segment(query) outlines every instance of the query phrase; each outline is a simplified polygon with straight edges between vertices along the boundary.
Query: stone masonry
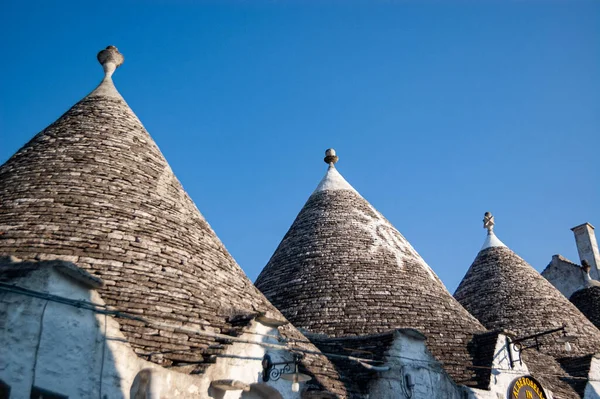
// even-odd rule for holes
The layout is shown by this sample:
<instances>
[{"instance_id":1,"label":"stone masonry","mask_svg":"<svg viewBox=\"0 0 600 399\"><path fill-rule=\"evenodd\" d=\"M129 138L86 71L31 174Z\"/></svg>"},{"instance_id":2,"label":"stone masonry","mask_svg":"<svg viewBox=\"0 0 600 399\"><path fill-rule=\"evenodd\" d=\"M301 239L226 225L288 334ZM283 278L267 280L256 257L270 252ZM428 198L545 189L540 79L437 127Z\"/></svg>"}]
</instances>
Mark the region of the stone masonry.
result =
<instances>
[{"instance_id":1,"label":"stone masonry","mask_svg":"<svg viewBox=\"0 0 600 399\"><path fill-rule=\"evenodd\" d=\"M544 352L558 358L600 352L600 331L565 297L525 261L507 247L492 247L481 250L454 294L456 299L472 314L476 317L489 329L504 329L513 331L519 336L526 336L559 327L565 324L567 333L577 338L572 345L572 352L567 352L562 344L551 337L544 338Z\"/></svg>"},{"instance_id":2,"label":"stone masonry","mask_svg":"<svg viewBox=\"0 0 600 399\"><path fill-rule=\"evenodd\" d=\"M308 200L257 280L256 285L279 310L297 327L334 337L340 337L384 333L396 328L414 328L427 336L427 346L458 384L476 385L474 373L470 368L473 354L466 349L474 333L481 332L486 329L456 301L429 267L398 231L345 181L332 165L323 182Z\"/></svg>"},{"instance_id":3,"label":"stone masonry","mask_svg":"<svg viewBox=\"0 0 600 399\"><path fill-rule=\"evenodd\" d=\"M116 66L104 64L106 75L100 86L36 136L0 167L0 255L16 256L25 260L62 260L72 262L103 280L106 285L98 291L109 306L116 309L174 326L236 336L250 320L261 312L271 312L284 319L254 286L230 255L180 184L158 148L139 120L116 90L110 77ZM182 367L193 373L202 372L228 341L177 332L172 328L151 327L137 320L119 319L121 329L138 356L163 366ZM315 376L314 384L345 397L345 391L326 358L318 354L314 346L307 344L315 354L307 355L304 362L309 373ZM282 330L283 336L302 337L292 326ZM110 56L117 48L111 47L101 53Z\"/></svg>"},{"instance_id":4,"label":"stone masonry","mask_svg":"<svg viewBox=\"0 0 600 399\"><path fill-rule=\"evenodd\" d=\"M570 297L570 301L598 328L600 329L600 286L591 286L577 291Z\"/></svg>"}]
</instances>

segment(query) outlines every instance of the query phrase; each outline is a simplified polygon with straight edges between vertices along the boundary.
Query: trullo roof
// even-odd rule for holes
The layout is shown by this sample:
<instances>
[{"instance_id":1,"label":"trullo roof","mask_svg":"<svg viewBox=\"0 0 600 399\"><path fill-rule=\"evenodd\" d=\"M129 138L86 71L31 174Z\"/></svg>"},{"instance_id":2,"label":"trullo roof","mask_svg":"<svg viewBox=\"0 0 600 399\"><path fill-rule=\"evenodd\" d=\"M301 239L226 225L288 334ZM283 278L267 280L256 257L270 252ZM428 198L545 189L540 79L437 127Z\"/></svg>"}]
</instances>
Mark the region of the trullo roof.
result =
<instances>
[{"instance_id":1,"label":"trullo roof","mask_svg":"<svg viewBox=\"0 0 600 399\"><path fill-rule=\"evenodd\" d=\"M581 289L572 294L570 300L596 327L600 329L600 286L593 285Z\"/></svg>"},{"instance_id":2,"label":"trullo roof","mask_svg":"<svg viewBox=\"0 0 600 399\"><path fill-rule=\"evenodd\" d=\"M104 280L106 286L99 291L105 301L119 310L208 332L227 333L239 330L241 316L273 311L279 314L244 274L184 190L153 140L114 86L111 75L123 61L123 57L114 46L99 52L98 58L105 71L105 78L98 87L25 145L0 168L0 255L12 255L27 260L61 259L73 262ZM210 362L210 357L218 353L221 344L207 338L146 326L135 320L120 319L122 331L138 354L162 365ZM333 374L322 372L331 364L322 355L306 355L307 367L327 389L343 394L344 389ZM296 337L301 335L293 328L287 325L281 333Z\"/></svg>"},{"instance_id":3,"label":"trullo roof","mask_svg":"<svg viewBox=\"0 0 600 399\"><path fill-rule=\"evenodd\" d=\"M334 150L328 150L325 160L329 165L327 173L309 198L255 283L271 302L297 327L334 337L353 336L386 332L392 329L405 327L417 329L427 336L427 346L457 382L468 384L473 376L467 366L473 361L466 347L474 332L485 331L484 327L459 304L446 289L442 282L403 236L343 178L334 165L337 160Z\"/></svg>"},{"instance_id":4,"label":"trullo roof","mask_svg":"<svg viewBox=\"0 0 600 399\"><path fill-rule=\"evenodd\" d=\"M455 292L455 298L488 329L506 329L514 332L519 336L526 336L542 332L566 325L566 333L575 339L571 344L571 351L566 351L564 343L552 336L544 337L543 351L557 358L583 355L600 351L600 331L566 298L549 282L524 260L497 239L493 231L493 217L486 212L485 225L488 229L486 243L479 253Z\"/></svg>"}]
</instances>

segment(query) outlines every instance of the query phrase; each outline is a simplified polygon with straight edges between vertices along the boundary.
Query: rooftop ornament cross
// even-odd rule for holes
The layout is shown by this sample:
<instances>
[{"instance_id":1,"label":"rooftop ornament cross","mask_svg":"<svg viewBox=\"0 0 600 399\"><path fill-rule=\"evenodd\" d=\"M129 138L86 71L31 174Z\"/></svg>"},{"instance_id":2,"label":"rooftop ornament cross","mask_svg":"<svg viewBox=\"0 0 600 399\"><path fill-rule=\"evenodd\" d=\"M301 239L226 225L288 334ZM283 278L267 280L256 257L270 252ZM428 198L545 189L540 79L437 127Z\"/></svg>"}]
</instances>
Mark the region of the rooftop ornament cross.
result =
<instances>
[{"instance_id":1,"label":"rooftop ornament cross","mask_svg":"<svg viewBox=\"0 0 600 399\"><path fill-rule=\"evenodd\" d=\"M488 231L488 234L492 234L493 232L494 227L495 223L494 221L494 217L490 212L486 212L484 216L483 223L484 221L484 229L485 227Z\"/></svg>"},{"instance_id":2,"label":"rooftop ornament cross","mask_svg":"<svg viewBox=\"0 0 600 399\"><path fill-rule=\"evenodd\" d=\"M281 378L292 382L292 386L291 388L292 392L299 392L299 383L308 381L312 378L310 376L299 372L298 368L302 355L297 353L293 353L293 361L272 362L271 358L269 354L265 354L262 361L263 373L262 378L264 382L268 382L269 380L276 381Z\"/></svg>"},{"instance_id":3,"label":"rooftop ornament cross","mask_svg":"<svg viewBox=\"0 0 600 399\"><path fill-rule=\"evenodd\" d=\"M510 341L507 337L507 342L509 358L511 368L514 368L515 361L513 358L512 352L510 349L510 344L519 355L519 361L522 366L521 353L527 350L532 349L540 350L542 344L539 340L541 337L562 331L563 335L557 338L557 342L565 343L565 351L571 351L571 348L570 342L576 341L576 337L567 335L566 329L566 325L561 326L563 327L556 328L520 338ZM526 341L530 341L533 340L533 343L526 345L522 344Z\"/></svg>"}]
</instances>

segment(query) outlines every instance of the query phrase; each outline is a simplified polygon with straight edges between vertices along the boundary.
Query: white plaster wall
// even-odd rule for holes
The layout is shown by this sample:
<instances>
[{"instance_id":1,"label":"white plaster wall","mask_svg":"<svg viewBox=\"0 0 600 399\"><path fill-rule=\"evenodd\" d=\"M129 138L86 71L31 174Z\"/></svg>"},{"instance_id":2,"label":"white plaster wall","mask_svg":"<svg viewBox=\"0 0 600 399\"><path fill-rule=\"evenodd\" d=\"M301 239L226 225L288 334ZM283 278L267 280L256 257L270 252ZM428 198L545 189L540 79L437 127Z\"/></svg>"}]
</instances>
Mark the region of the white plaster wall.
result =
<instances>
[{"instance_id":1,"label":"white plaster wall","mask_svg":"<svg viewBox=\"0 0 600 399\"><path fill-rule=\"evenodd\" d=\"M272 362L292 361L292 357L288 350L280 350L247 343L234 343L227 348L225 353L227 357L219 357L216 363L206 371L202 387L202 392L209 392L209 398L229 399L261 397L258 392L250 394L237 391L220 392L209 387L211 381L225 379L233 379L250 384L263 384L275 389L281 394L284 399L294 399L299 398L305 384L301 383L299 393L291 392L291 382L281 379L264 383L262 379L262 360L266 352L270 354ZM280 344L276 338L264 337L268 335L278 338L279 334L277 328L266 326L258 322L253 321L247 332L239 337L242 339L253 342L261 343Z\"/></svg>"},{"instance_id":2,"label":"white plaster wall","mask_svg":"<svg viewBox=\"0 0 600 399\"><path fill-rule=\"evenodd\" d=\"M74 398L129 398L129 390L135 376L140 370L147 368L157 369L164 378L164 386L170 388L175 385L179 387L180 394L176 396L161 396L165 398L176 397L186 398L197 397L199 378L162 369L158 366L137 357L121 333L117 321L110 317L67 305L12 293L0 293L0 378L11 386L11 399L29 398L31 387L35 386ZM95 292L50 268L41 268L22 279L12 281L18 286L74 299L103 303L99 295Z\"/></svg>"},{"instance_id":3,"label":"white plaster wall","mask_svg":"<svg viewBox=\"0 0 600 399\"><path fill-rule=\"evenodd\" d=\"M589 381L586 387L585 392L585 399L600 399L600 357L594 357L591 364L590 371L588 375Z\"/></svg>"},{"instance_id":4,"label":"white plaster wall","mask_svg":"<svg viewBox=\"0 0 600 399\"><path fill-rule=\"evenodd\" d=\"M219 357L214 365L208 368L205 374L194 376L166 369L139 358L134 352L121 332L117 321L111 317L63 304L11 293L0 293L0 379L11 385L11 399L29 398L32 385L73 398L129 398L132 391L134 399L207 398L231 399L236 398L269 398L268 387L276 389L284 399L300 398L304 383L297 394L291 391L291 382L284 380L262 382L262 360L267 350L274 361L292 360L290 352L248 343L235 343L228 345L225 354L230 357ZM12 281L18 286L67 298L105 304L99 294L48 266L35 271L23 278ZM278 330L253 321L248 332L239 338L257 343L266 342L277 344ZM211 380L234 379L248 383L252 388L249 392L216 390L210 387ZM275 336L265 338L262 334ZM131 391L135 379L136 385Z\"/></svg>"},{"instance_id":5,"label":"white plaster wall","mask_svg":"<svg viewBox=\"0 0 600 399\"><path fill-rule=\"evenodd\" d=\"M470 388L466 388L469 392L469 398L486 399L491 399L506 398L509 387L512 382L519 377L529 375L529 371L524 361L522 364L519 360L519 355L512 349L512 345L507 345L506 336L501 334L498 337L494 351L493 361L491 366L492 370L490 381L489 390L483 390ZM510 364L509 349L514 360L512 369ZM551 394L546 390L549 395Z\"/></svg>"},{"instance_id":6,"label":"white plaster wall","mask_svg":"<svg viewBox=\"0 0 600 399\"><path fill-rule=\"evenodd\" d=\"M389 371L380 373L378 379L372 382L369 391L369 398L427 399L493 399L506 398L510 384L519 377L529 375L528 369L525 363L521 364L518 360L518 354L513 351L514 367L510 367L509 349L504 335L499 335L495 346L492 367L489 390L476 389L456 385L426 348L425 342L397 331L394 343L387 354L386 365L390 367ZM411 392L407 389L405 375L411 375L414 386ZM596 372L600 373L600 364L596 363ZM549 399L552 399L552 393L546 389ZM598 389L592 387L588 389Z\"/></svg>"},{"instance_id":7,"label":"white plaster wall","mask_svg":"<svg viewBox=\"0 0 600 399\"><path fill-rule=\"evenodd\" d=\"M29 398L33 375L33 366L35 362L35 353L38 340L41 314L45 303L42 301L7 293L0 292L0 378L11 387L11 398Z\"/></svg>"},{"instance_id":8,"label":"white plaster wall","mask_svg":"<svg viewBox=\"0 0 600 399\"><path fill-rule=\"evenodd\" d=\"M553 256L551 264L542 272L542 276L548 280L552 284L566 297L569 298L576 291L584 286L585 282L584 275L579 267L567 262L560 260L558 256Z\"/></svg>"},{"instance_id":9,"label":"white plaster wall","mask_svg":"<svg viewBox=\"0 0 600 399\"><path fill-rule=\"evenodd\" d=\"M217 358L216 362L207 369L204 374L197 377L192 391L190 386L182 383L170 381L176 373L168 374L156 369L145 375L143 384L137 384L132 393L132 399L136 391L148 390L144 396L140 394L139 399L156 399L188 397L201 398L230 399L277 399L280 394L282 399L299 399L305 384L301 383L299 392L295 393L291 391L291 382L281 379L277 381L262 382L262 361L265 353L269 353L273 362L292 361L292 357L288 349L268 348L257 344L264 343L282 346L278 341L279 333L277 329L253 321L244 334L237 338L249 342L234 342L226 347L224 353ZM235 390L225 391L211 387L211 382L219 380L234 380L244 383L249 387L250 391Z\"/></svg>"},{"instance_id":10,"label":"white plaster wall","mask_svg":"<svg viewBox=\"0 0 600 399\"><path fill-rule=\"evenodd\" d=\"M394 342L389 350L386 365L390 367L389 371L381 372L379 378L371 383L369 394L369 398L426 399L464 399L463 389L457 386L443 370L439 364L429 352L422 340L397 332ZM414 386L410 392L405 383L405 377L408 373L411 377Z\"/></svg>"}]
</instances>

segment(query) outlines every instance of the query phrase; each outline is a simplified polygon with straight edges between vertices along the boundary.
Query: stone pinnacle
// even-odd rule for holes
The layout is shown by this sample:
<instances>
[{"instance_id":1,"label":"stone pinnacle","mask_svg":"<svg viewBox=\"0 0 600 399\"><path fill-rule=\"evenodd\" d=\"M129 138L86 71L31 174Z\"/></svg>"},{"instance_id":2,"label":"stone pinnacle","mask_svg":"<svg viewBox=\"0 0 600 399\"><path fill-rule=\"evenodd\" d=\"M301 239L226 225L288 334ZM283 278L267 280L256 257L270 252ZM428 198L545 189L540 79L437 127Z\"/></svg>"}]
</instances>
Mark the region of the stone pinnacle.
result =
<instances>
[{"instance_id":1,"label":"stone pinnacle","mask_svg":"<svg viewBox=\"0 0 600 399\"><path fill-rule=\"evenodd\" d=\"M326 150L326 156L324 159L325 163L330 164L328 165L333 165L338 162L339 158L336 154L335 150L332 148Z\"/></svg>"},{"instance_id":2,"label":"stone pinnacle","mask_svg":"<svg viewBox=\"0 0 600 399\"><path fill-rule=\"evenodd\" d=\"M97 58L99 62L102 66L104 70L105 74L105 78L110 78L114 72L116 68L123 64L124 60L124 57L118 50L115 46L109 46L103 50L98 53Z\"/></svg>"}]
</instances>

